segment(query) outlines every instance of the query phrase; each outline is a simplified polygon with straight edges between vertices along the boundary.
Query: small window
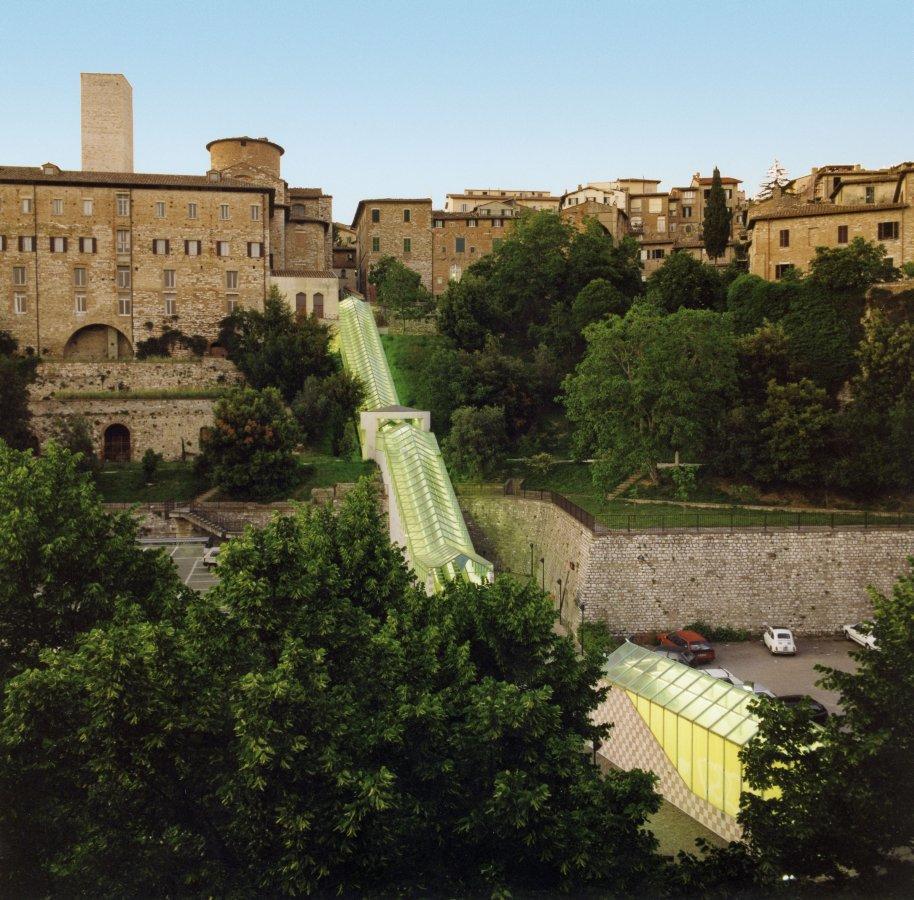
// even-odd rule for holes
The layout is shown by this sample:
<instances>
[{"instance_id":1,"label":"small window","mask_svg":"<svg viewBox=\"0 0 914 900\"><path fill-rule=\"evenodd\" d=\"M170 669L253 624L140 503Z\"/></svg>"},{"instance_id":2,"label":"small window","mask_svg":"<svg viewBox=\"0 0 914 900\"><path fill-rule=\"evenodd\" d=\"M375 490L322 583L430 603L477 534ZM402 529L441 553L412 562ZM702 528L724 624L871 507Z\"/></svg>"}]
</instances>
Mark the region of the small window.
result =
<instances>
[{"instance_id":1,"label":"small window","mask_svg":"<svg viewBox=\"0 0 914 900\"><path fill-rule=\"evenodd\" d=\"M51 237L49 243L50 252L55 253L65 253L67 250L67 238L63 237Z\"/></svg>"},{"instance_id":2,"label":"small window","mask_svg":"<svg viewBox=\"0 0 914 900\"><path fill-rule=\"evenodd\" d=\"M164 312L166 316L172 316L176 315L176 294L164 294Z\"/></svg>"},{"instance_id":3,"label":"small window","mask_svg":"<svg viewBox=\"0 0 914 900\"><path fill-rule=\"evenodd\" d=\"M848 244L848 225L842 225L838 227L837 232L837 244Z\"/></svg>"},{"instance_id":4,"label":"small window","mask_svg":"<svg viewBox=\"0 0 914 900\"><path fill-rule=\"evenodd\" d=\"M794 269L794 265L789 263L779 264L775 266L775 277L778 281Z\"/></svg>"},{"instance_id":5,"label":"small window","mask_svg":"<svg viewBox=\"0 0 914 900\"><path fill-rule=\"evenodd\" d=\"M25 314L27 310L27 298L25 293L16 293L14 296L14 313L20 315Z\"/></svg>"},{"instance_id":6,"label":"small window","mask_svg":"<svg viewBox=\"0 0 914 900\"><path fill-rule=\"evenodd\" d=\"M455 253L465 253L465 238L461 237L457 237L455 240Z\"/></svg>"},{"instance_id":7,"label":"small window","mask_svg":"<svg viewBox=\"0 0 914 900\"><path fill-rule=\"evenodd\" d=\"M380 208L373 208L371 211L371 223L380 223Z\"/></svg>"},{"instance_id":8,"label":"small window","mask_svg":"<svg viewBox=\"0 0 914 900\"><path fill-rule=\"evenodd\" d=\"M434 228L443 228L444 226L444 221L440 219L435 219L433 225Z\"/></svg>"},{"instance_id":9,"label":"small window","mask_svg":"<svg viewBox=\"0 0 914 900\"><path fill-rule=\"evenodd\" d=\"M18 286L25 285L27 281L27 270L25 266L13 266L13 284Z\"/></svg>"},{"instance_id":10,"label":"small window","mask_svg":"<svg viewBox=\"0 0 914 900\"><path fill-rule=\"evenodd\" d=\"M129 267L125 266L118 266L116 273L116 285L119 290L129 290L131 286L131 271Z\"/></svg>"},{"instance_id":11,"label":"small window","mask_svg":"<svg viewBox=\"0 0 914 900\"><path fill-rule=\"evenodd\" d=\"M31 214L33 210L33 202L32 198L22 198L20 204L21 212L25 214Z\"/></svg>"},{"instance_id":12,"label":"small window","mask_svg":"<svg viewBox=\"0 0 914 900\"><path fill-rule=\"evenodd\" d=\"M403 241L403 250L404 254L411 254L411 239L406 237Z\"/></svg>"},{"instance_id":13,"label":"small window","mask_svg":"<svg viewBox=\"0 0 914 900\"><path fill-rule=\"evenodd\" d=\"M228 241L216 241L216 250L217 256L222 257L228 257L230 253L230 247Z\"/></svg>"},{"instance_id":14,"label":"small window","mask_svg":"<svg viewBox=\"0 0 914 900\"><path fill-rule=\"evenodd\" d=\"M176 286L176 272L172 269L165 269L163 272L163 287L166 289L174 289Z\"/></svg>"},{"instance_id":15,"label":"small window","mask_svg":"<svg viewBox=\"0 0 914 900\"><path fill-rule=\"evenodd\" d=\"M155 239L153 242L153 252L157 255L169 255L169 239Z\"/></svg>"},{"instance_id":16,"label":"small window","mask_svg":"<svg viewBox=\"0 0 914 900\"><path fill-rule=\"evenodd\" d=\"M83 267L78 267L74 269L74 287L85 287L87 283L87 270Z\"/></svg>"},{"instance_id":17,"label":"small window","mask_svg":"<svg viewBox=\"0 0 914 900\"><path fill-rule=\"evenodd\" d=\"M263 258L263 244L260 242L248 242L247 249L248 247L248 256L251 258Z\"/></svg>"},{"instance_id":18,"label":"small window","mask_svg":"<svg viewBox=\"0 0 914 900\"><path fill-rule=\"evenodd\" d=\"M222 220L228 220L230 217L230 210L228 204L220 204L219 209L219 218Z\"/></svg>"},{"instance_id":19,"label":"small window","mask_svg":"<svg viewBox=\"0 0 914 900\"><path fill-rule=\"evenodd\" d=\"M693 207L690 205L683 205L681 213L683 218L691 218L693 215Z\"/></svg>"},{"instance_id":20,"label":"small window","mask_svg":"<svg viewBox=\"0 0 914 900\"><path fill-rule=\"evenodd\" d=\"M372 252L380 252L380 239L377 237L372 237Z\"/></svg>"},{"instance_id":21,"label":"small window","mask_svg":"<svg viewBox=\"0 0 914 900\"><path fill-rule=\"evenodd\" d=\"M166 206L164 202L160 201L155 203L155 217L160 219L165 218L166 212Z\"/></svg>"},{"instance_id":22,"label":"small window","mask_svg":"<svg viewBox=\"0 0 914 900\"><path fill-rule=\"evenodd\" d=\"M128 296L118 296L118 315L123 316L131 316L131 298Z\"/></svg>"},{"instance_id":23,"label":"small window","mask_svg":"<svg viewBox=\"0 0 914 900\"><path fill-rule=\"evenodd\" d=\"M185 255L190 256L200 256L202 247L200 240L185 240Z\"/></svg>"},{"instance_id":24,"label":"small window","mask_svg":"<svg viewBox=\"0 0 914 900\"><path fill-rule=\"evenodd\" d=\"M118 216L129 216L130 212L130 206L129 195L125 194L118 194L116 198L116 208Z\"/></svg>"},{"instance_id":25,"label":"small window","mask_svg":"<svg viewBox=\"0 0 914 900\"><path fill-rule=\"evenodd\" d=\"M494 219L492 222L492 227L495 228L502 228L503 226L503 220L501 219Z\"/></svg>"},{"instance_id":26,"label":"small window","mask_svg":"<svg viewBox=\"0 0 914 900\"><path fill-rule=\"evenodd\" d=\"M97 240L93 237L81 237L79 240L79 253L97 253Z\"/></svg>"},{"instance_id":27,"label":"small window","mask_svg":"<svg viewBox=\"0 0 914 900\"><path fill-rule=\"evenodd\" d=\"M18 247L20 252L34 252L36 245L34 236L20 236L18 239Z\"/></svg>"},{"instance_id":28,"label":"small window","mask_svg":"<svg viewBox=\"0 0 914 900\"><path fill-rule=\"evenodd\" d=\"M75 296L75 305L74 309L76 314L85 314L87 311L87 298L85 293L77 293Z\"/></svg>"},{"instance_id":29,"label":"small window","mask_svg":"<svg viewBox=\"0 0 914 900\"><path fill-rule=\"evenodd\" d=\"M790 246L790 234L789 229L780 229L779 232L779 247L785 248Z\"/></svg>"},{"instance_id":30,"label":"small window","mask_svg":"<svg viewBox=\"0 0 914 900\"><path fill-rule=\"evenodd\" d=\"M227 290L238 290L238 271L226 271L226 286Z\"/></svg>"},{"instance_id":31,"label":"small window","mask_svg":"<svg viewBox=\"0 0 914 900\"><path fill-rule=\"evenodd\" d=\"M189 202L187 209L187 218L194 220L198 218L198 205L194 202Z\"/></svg>"},{"instance_id":32,"label":"small window","mask_svg":"<svg viewBox=\"0 0 914 900\"><path fill-rule=\"evenodd\" d=\"M898 239L899 235L899 221L892 221L890 222L886 222L878 223L877 230L879 240L891 240Z\"/></svg>"},{"instance_id":33,"label":"small window","mask_svg":"<svg viewBox=\"0 0 914 900\"><path fill-rule=\"evenodd\" d=\"M865 202L868 204L875 204L875 186L866 186L865 189Z\"/></svg>"},{"instance_id":34,"label":"small window","mask_svg":"<svg viewBox=\"0 0 914 900\"><path fill-rule=\"evenodd\" d=\"M83 211L83 215L88 216L93 215L94 204L92 199L84 199L82 202Z\"/></svg>"},{"instance_id":35,"label":"small window","mask_svg":"<svg viewBox=\"0 0 914 900\"><path fill-rule=\"evenodd\" d=\"M238 303L238 299L237 295L226 295L226 310L227 314L232 314L236 310Z\"/></svg>"},{"instance_id":36,"label":"small window","mask_svg":"<svg viewBox=\"0 0 914 900\"><path fill-rule=\"evenodd\" d=\"M116 252L120 254L125 254L130 252L130 231L126 229L117 229L116 234Z\"/></svg>"},{"instance_id":37,"label":"small window","mask_svg":"<svg viewBox=\"0 0 914 900\"><path fill-rule=\"evenodd\" d=\"M411 210L406 207L403 211L403 220L405 224L411 222Z\"/></svg>"},{"instance_id":38,"label":"small window","mask_svg":"<svg viewBox=\"0 0 914 900\"><path fill-rule=\"evenodd\" d=\"M250 216L252 221L260 221L260 206L253 203L250 207Z\"/></svg>"},{"instance_id":39,"label":"small window","mask_svg":"<svg viewBox=\"0 0 914 900\"><path fill-rule=\"evenodd\" d=\"M467 227L471 228L475 228L478 224L478 220L474 219L468 219L467 222Z\"/></svg>"}]
</instances>

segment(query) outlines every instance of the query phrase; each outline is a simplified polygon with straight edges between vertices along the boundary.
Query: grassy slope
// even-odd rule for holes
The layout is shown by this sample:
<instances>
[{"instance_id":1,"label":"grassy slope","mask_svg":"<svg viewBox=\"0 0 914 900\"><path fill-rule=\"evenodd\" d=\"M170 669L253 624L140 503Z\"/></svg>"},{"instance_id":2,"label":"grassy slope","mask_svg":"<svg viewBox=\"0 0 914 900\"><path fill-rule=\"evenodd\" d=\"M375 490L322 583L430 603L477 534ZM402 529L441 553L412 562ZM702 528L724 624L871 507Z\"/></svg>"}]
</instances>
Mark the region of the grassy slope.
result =
<instances>
[{"instance_id":1,"label":"grassy slope","mask_svg":"<svg viewBox=\"0 0 914 900\"><path fill-rule=\"evenodd\" d=\"M144 483L141 464L137 463L106 465L99 475L96 484L104 502L159 502L165 500L187 501L206 488L194 478L192 463L164 462L159 465L153 484L148 486Z\"/></svg>"},{"instance_id":2,"label":"grassy slope","mask_svg":"<svg viewBox=\"0 0 914 900\"><path fill-rule=\"evenodd\" d=\"M417 402L416 381L419 361L443 339L437 335L382 334L381 339L397 392L400 404L413 407Z\"/></svg>"}]
</instances>

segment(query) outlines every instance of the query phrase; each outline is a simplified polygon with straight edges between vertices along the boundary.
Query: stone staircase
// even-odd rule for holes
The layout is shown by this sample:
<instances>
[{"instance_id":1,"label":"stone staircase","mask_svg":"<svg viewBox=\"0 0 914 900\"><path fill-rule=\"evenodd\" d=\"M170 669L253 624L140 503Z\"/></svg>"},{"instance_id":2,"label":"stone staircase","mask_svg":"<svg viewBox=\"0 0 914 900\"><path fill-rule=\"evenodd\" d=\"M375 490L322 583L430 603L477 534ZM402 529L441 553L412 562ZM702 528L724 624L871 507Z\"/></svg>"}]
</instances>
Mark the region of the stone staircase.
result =
<instances>
[{"instance_id":1,"label":"stone staircase","mask_svg":"<svg viewBox=\"0 0 914 900\"><path fill-rule=\"evenodd\" d=\"M610 501L614 500L621 496L643 477L643 474L640 470L633 473L627 478L619 484L611 491L606 494L606 499Z\"/></svg>"}]
</instances>

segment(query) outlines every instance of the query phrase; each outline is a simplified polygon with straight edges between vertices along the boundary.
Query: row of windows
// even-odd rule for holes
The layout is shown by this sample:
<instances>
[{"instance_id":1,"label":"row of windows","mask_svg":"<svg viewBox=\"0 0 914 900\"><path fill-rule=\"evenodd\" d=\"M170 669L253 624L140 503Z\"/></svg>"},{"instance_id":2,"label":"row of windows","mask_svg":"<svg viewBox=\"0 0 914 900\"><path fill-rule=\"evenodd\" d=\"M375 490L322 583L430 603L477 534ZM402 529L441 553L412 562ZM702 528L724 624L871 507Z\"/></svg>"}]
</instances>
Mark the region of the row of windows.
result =
<instances>
[{"instance_id":1,"label":"row of windows","mask_svg":"<svg viewBox=\"0 0 914 900\"><path fill-rule=\"evenodd\" d=\"M130 252L131 243L130 232L125 229L117 229L116 234L116 253L125 254ZM48 246L51 253L67 253L69 246L69 239L65 237L49 237ZM37 248L36 236L18 236L17 243L19 252L35 252ZM97 239L93 237L79 237L78 242L79 253L97 253ZM152 244L152 252L157 255L168 255L172 252L170 239L153 239ZM202 256L202 240L184 240L184 253L188 256ZM264 242L247 242L247 256L251 258L262 258L264 254ZM216 241L214 247L216 256L227 257L231 255L231 243L227 241ZM0 236L0 251L7 251L7 240L5 236Z\"/></svg>"},{"instance_id":2,"label":"row of windows","mask_svg":"<svg viewBox=\"0 0 914 900\"><path fill-rule=\"evenodd\" d=\"M504 223L502 219L490 219L493 228L502 228ZM441 219L435 219L433 222L433 228L445 228L445 222ZM467 227L478 227L478 219L468 219L466 222Z\"/></svg>"},{"instance_id":3,"label":"row of windows","mask_svg":"<svg viewBox=\"0 0 914 900\"><path fill-rule=\"evenodd\" d=\"M13 312L17 315L24 315L28 313L29 306L28 295L17 291L13 296ZM132 312L132 300L130 296L123 295L117 298L117 311L119 316L130 316ZM175 294L163 294L163 307L165 315L172 316L177 314L177 300ZM86 293L77 293L74 297L74 312L78 315L85 314L88 310L87 297ZM238 295L232 295L226 294L226 312L230 314L235 311L239 302Z\"/></svg>"},{"instance_id":4,"label":"row of windows","mask_svg":"<svg viewBox=\"0 0 914 900\"><path fill-rule=\"evenodd\" d=\"M116 270L116 282L118 289L126 290L131 288L131 269L127 266L118 266ZM13 266L12 271L12 282L14 286L25 286L28 282L28 272L26 266ZM164 289L175 289L177 285L177 274L175 269L163 269L162 274L162 285ZM83 267L76 267L73 271L73 283L75 288L85 288L88 283L87 269ZM237 290L239 273L237 270L225 271L225 285L227 290Z\"/></svg>"},{"instance_id":5,"label":"row of windows","mask_svg":"<svg viewBox=\"0 0 914 900\"><path fill-rule=\"evenodd\" d=\"M371 223L379 223L381 220L381 210L378 208L371 208ZM407 208L402 208L402 221L406 223L411 222L411 209Z\"/></svg>"},{"instance_id":6,"label":"row of windows","mask_svg":"<svg viewBox=\"0 0 914 900\"><path fill-rule=\"evenodd\" d=\"M117 216L130 216L130 197L126 194L117 194L116 199ZM50 200L50 210L52 215L63 215L65 210L65 201L61 198L55 198ZM20 198L20 208L22 213L31 214L34 210L34 202L32 197ZM157 201L154 206L154 210L156 218L167 218L167 204L163 201ZM83 215L90 216L94 214L94 200L84 198L81 202ZM187 219L198 219L199 208L197 202L188 202L187 207ZM228 221L231 217L231 209L230 204L219 204L219 219ZM257 204L251 204L249 208L250 220L259 222L261 215L261 207Z\"/></svg>"},{"instance_id":7,"label":"row of windows","mask_svg":"<svg viewBox=\"0 0 914 900\"><path fill-rule=\"evenodd\" d=\"M877 240L894 240L899 238L900 230L900 223L897 221L890 221L877 223ZM837 244L847 244L849 241L849 226L840 224L837 228ZM786 248L790 246L790 229L779 229L779 247Z\"/></svg>"},{"instance_id":8,"label":"row of windows","mask_svg":"<svg viewBox=\"0 0 914 900\"><path fill-rule=\"evenodd\" d=\"M462 253L466 252L466 238L462 237L455 237L455 253ZM411 239L405 238L403 241L403 254L411 254ZM376 253L380 252L380 238L375 236L372 240L372 252ZM493 238L492 243L492 250L496 249L501 243L501 239ZM470 252L475 252L475 248L471 248ZM442 253L446 252L444 247L442 247Z\"/></svg>"}]
</instances>

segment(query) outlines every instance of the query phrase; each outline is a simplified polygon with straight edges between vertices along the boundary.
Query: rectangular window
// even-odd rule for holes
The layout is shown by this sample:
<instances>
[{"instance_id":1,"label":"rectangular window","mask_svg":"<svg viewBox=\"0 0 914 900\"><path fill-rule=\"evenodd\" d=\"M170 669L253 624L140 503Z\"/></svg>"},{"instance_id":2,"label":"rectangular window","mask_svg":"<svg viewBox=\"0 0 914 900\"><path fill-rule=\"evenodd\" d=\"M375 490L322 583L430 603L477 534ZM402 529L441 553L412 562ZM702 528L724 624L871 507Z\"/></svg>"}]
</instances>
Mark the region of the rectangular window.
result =
<instances>
[{"instance_id":1,"label":"rectangular window","mask_svg":"<svg viewBox=\"0 0 914 900\"><path fill-rule=\"evenodd\" d=\"M789 272L794 269L794 265L789 263L784 264L780 264L776 265L775 270L775 278L779 280L785 276Z\"/></svg>"},{"instance_id":2,"label":"rectangular window","mask_svg":"<svg viewBox=\"0 0 914 900\"><path fill-rule=\"evenodd\" d=\"M492 222L492 227L495 228L502 228L503 226L503 220L501 219L494 219Z\"/></svg>"},{"instance_id":3,"label":"rectangular window","mask_svg":"<svg viewBox=\"0 0 914 900\"><path fill-rule=\"evenodd\" d=\"M411 220L411 210L407 208L403 210L403 221L408 224Z\"/></svg>"},{"instance_id":4,"label":"rectangular window","mask_svg":"<svg viewBox=\"0 0 914 900\"><path fill-rule=\"evenodd\" d=\"M443 220L437 219L435 219L433 223L433 227L436 228L443 228L444 224Z\"/></svg>"},{"instance_id":5,"label":"rectangular window","mask_svg":"<svg viewBox=\"0 0 914 900\"><path fill-rule=\"evenodd\" d=\"M79 240L79 253L97 253L97 239L93 237L81 237Z\"/></svg>"},{"instance_id":6,"label":"rectangular window","mask_svg":"<svg viewBox=\"0 0 914 900\"><path fill-rule=\"evenodd\" d=\"M662 233L666 231L666 216L657 216L657 231Z\"/></svg>"},{"instance_id":7,"label":"rectangular window","mask_svg":"<svg viewBox=\"0 0 914 900\"><path fill-rule=\"evenodd\" d=\"M790 234L789 229L780 229L779 232L779 247L785 248L790 246Z\"/></svg>"},{"instance_id":8,"label":"rectangular window","mask_svg":"<svg viewBox=\"0 0 914 900\"><path fill-rule=\"evenodd\" d=\"M260 206L253 204L250 207L250 216L252 221L260 221Z\"/></svg>"},{"instance_id":9,"label":"rectangular window","mask_svg":"<svg viewBox=\"0 0 914 900\"><path fill-rule=\"evenodd\" d=\"M263 258L263 244L260 242L248 242L248 256L251 258Z\"/></svg>"},{"instance_id":10,"label":"rectangular window","mask_svg":"<svg viewBox=\"0 0 914 900\"><path fill-rule=\"evenodd\" d=\"M238 303L238 299L237 295L226 295L226 310L227 314L232 314L236 310Z\"/></svg>"},{"instance_id":11,"label":"rectangular window","mask_svg":"<svg viewBox=\"0 0 914 900\"><path fill-rule=\"evenodd\" d=\"M190 256L200 256L202 248L201 241L197 240L185 240L185 255Z\"/></svg>"},{"instance_id":12,"label":"rectangular window","mask_svg":"<svg viewBox=\"0 0 914 900\"><path fill-rule=\"evenodd\" d=\"M690 205L683 205L682 210L682 218L691 218L693 214L693 207Z\"/></svg>"},{"instance_id":13,"label":"rectangular window","mask_svg":"<svg viewBox=\"0 0 914 900\"><path fill-rule=\"evenodd\" d=\"M380 252L380 239L377 237L372 237L372 252Z\"/></svg>"},{"instance_id":14,"label":"rectangular window","mask_svg":"<svg viewBox=\"0 0 914 900\"><path fill-rule=\"evenodd\" d=\"M126 229L117 229L116 234L116 252L120 254L125 254L130 252L130 231Z\"/></svg>"},{"instance_id":15,"label":"rectangular window","mask_svg":"<svg viewBox=\"0 0 914 900\"><path fill-rule=\"evenodd\" d=\"M658 198L653 198L648 200L648 212L654 214L662 212L662 199Z\"/></svg>"},{"instance_id":16,"label":"rectangular window","mask_svg":"<svg viewBox=\"0 0 914 900\"><path fill-rule=\"evenodd\" d=\"M170 316L176 315L176 294L164 294L164 311L165 315Z\"/></svg>"},{"instance_id":17,"label":"rectangular window","mask_svg":"<svg viewBox=\"0 0 914 900\"><path fill-rule=\"evenodd\" d=\"M0 251L6 251L7 247L7 240L6 236L0 235Z\"/></svg>"},{"instance_id":18,"label":"rectangular window","mask_svg":"<svg viewBox=\"0 0 914 900\"><path fill-rule=\"evenodd\" d=\"M630 209L633 212L642 212L642 200L639 198L631 200Z\"/></svg>"},{"instance_id":19,"label":"rectangular window","mask_svg":"<svg viewBox=\"0 0 914 900\"><path fill-rule=\"evenodd\" d=\"M230 216L229 204L220 204L219 209L219 218L222 220L229 220Z\"/></svg>"},{"instance_id":20,"label":"rectangular window","mask_svg":"<svg viewBox=\"0 0 914 900\"><path fill-rule=\"evenodd\" d=\"M663 259L665 256L665 248L654 248L649 251L649 259Z\"/></svg>"},{"instance_id":21,"label":"rectangular window","mask_svg":"<svg viewBox=\"0 0 914 900\"><path fill-rule=\"evenodd\" d=\"M67 238L63 237L51 237L49 243L50 252L55 253L65 253L67 250Z\"/></svg>"},{"instance_id":22,"label":"rectangular window","mask_svg":"<svg viewBox=\"0 0 914 900\"><path fill-rule=\"evenodd\" d=\"M411 254L411 238L403 238L403 250L404 254Z\"/></svg>"},{"instance_id":23,"label":"rectangular window","mask_svg":"<svg viewBox=\"0 0 914 900\"><path fill-rule=\"evenodd\" d=\"M83 267L78 267L74 269L74 287L85 287L87 283L87 270Z\"/></svg>"},{"instance_id":24,"label":"rectangular window","mask_svg":"<svg viewBox=\"0 0 914 900\"><path fill-rule=\"evenodd\" d=\"M93 215L94 204L92 199L85 199L82 201L83 211L83 215L88 216Z\"/></svg>"},{"instance_id":25,"label":"rectangular window","mask_svg":"<svg viewBox=\"0 0 914 900\"><path fill-rule=\"evenodd\" d=\"M865 202L868 204L875 204L875 186L867 186L865 189Z\"/></svg>"},{"instance_id":26,"label":"rectangular window","mask_svg":"<svg viewBox=\"0 0 914 900\"><path fill-rule=\"evenodd\" d=\"M848 244L848 225L842 225L838 226L837 243L840 244Z\"/></svg>"},{"instance_id":27,"label":"rectangular window","mask_svg":"<svg viewBox=\"0 0 914 900\"><path fill-rule=\"evenodd\" d=\"M83 293L79 293L75 295L75 314L83 314L87 312L87 296Z\"/></svg>"},{"instance_id":28,"label":"rectangular window","mask_svg":"<svg viewBox=\"0 0 914 900\"><path fill-rule=\"evenodd\" d=\"M217 256L222 257L228 257L230 251L229 242L225 241L216 241L216 250Z\"/></svg>"},{"instance_id":29,"label":"rectangular window","mask_svg":"<svg viewBox=\"0 0 914 900\"><path fill-rule=\"evenodd\" d=\"M165 269L163 272L163 287L166 289L174 289L176 286L176 272L172 269Z\"/></svg>"},{"instance_id":30,"label":"rectangular window","mask_svg":"<svg viewBox=\"0 0 914 900\"><path fill-rule=\"evenodd\" d=\"M891 240L898 239L899 235L899 221L886 222L878 223L877 230L879 240Z\"/></svg>"},{"instance_id":31,"label":"rectangular window","mask_svg":"<svg viewBox=\"0 0 914 900\"><path fill-rule=\"evenodd\" d=\"M155 203L155 218L165 218L166 212L165 203L161 201Z\"/></svg>"},{"instance_id":32,"label":"rectangular window","mask_svg":"<svg viewBox=\"0 0 914 900\"><path fill-rule=\"evenodd\" d=\"M226 271L226 286L227 290L238 290L238 271Z\"/></svg>"},{"instance_id":33,"label":"rectangular window","mask_svg":"<svg viewBox=\"0 0 914 900\"><path fill-rule=\"evenodd\" d=\"M129 216L130 212L130 206L129 195L125 194L118 194L116 197L116 208L118 216Z\"/></svg>"},{"instance_id":34,"label":"rectangular window","mask_svg":"<svg viewBox=\"0 0 914 900\"><path fill-rule=\"evenodd\" d=\"M197 203L193 202L189 202L187 210L187 217L190 219L197 219L198 215L198 208Z\"/></svg>"},{"instance_id":35,"label":"rectangular window","mask_svg":"<svg viewBox=\"0 0 914 900\"><path fill-rule=\"evenodd\" d=\"M461 237L457 237L455 240L455 253L465 253L465 238Z\"/></svg>"},{"instance_id":36,"label":"rectangular window","mask_svg":"<svg viewBox=\"0 0 914 900\"><path fill-rule=\"evenodd\" d=\"M30 214L33 210L33 202L32 198L22 198L20 204L21 208L21 212L25 214Z\"/></svg>"},{"instance_id":37,"label":"rectangular window","mask_svg":"<svg viewBox=\"0 0 914 900\"><path fill-rule=\"evenodd\" d=\"M131 271L129 267L125 266L118 266L116 272L116 284L118 289L123 290L129 290L131 285Z\"/></svg>"},{"instance_id":38,"label":"rectangular window","mask_svg":"<svg viewBox=\"0 0 914 900\"><path fill-rule=\"evenodd\" d=\"M118 315L123 316L131 316L131 298L128 296L119 296L118 301Z\"/></svg>"},{"instance_id":39,"label":"rectangular window","mask_svg":"<svg viewBox=\"0 0 914 900\"><path fill-rule=\"evenodd\" d=\"M478 220L474 219L469 219L467 222L467 226L471 228L475 228L478 224Z\"/></svg>"},{"instance_id":40,"label":"rectangular window","mask_svg":"<svg viewBox=\"0 0 914 900\"><path fill-rule=\"evenodd\" d=\"M18 239L18 247L20 252L35 252L35 236L20 236Z\"/></svg>"},{"instance_id":41,"label":"rectangular window","mask_svg":"<svg viewBox=\"0 0 914 900\"><path fill-rule=\"evenodd\" d=\"M25 285L27 280L27 270L25 266L13 266L13 284L18 286Z\"/></svg>"},{"instance_id":42,"label":"rectangular window","mask_svg":"<svg viewBox=\"0 0 914 900\"><path fill-rule=\"evenodd\" d=\"M153 253L157 255L169 255L169 239L155 239L153 242Z\"/></svg>"},{"instance_id":43,"label":"rectangular window","mask_svg":"<svg viewBox=\"0 0 914 900\"><path fill-rule=\"evenodd\" d=\"M14 296L14 310L15 314L25 314L27 307L27 303L26 294L22 293L16 293Z\"/></svg>"},{"instance_id":44,"label":"rectangular window","mask_svg":"<svg viewBox=\"0 0 914 900\"><path fill-rule=\"evenodd\" d=\"M380 208L373 208L371 211L371 223L380 223Z\"/></svg>"}]
</instances>

